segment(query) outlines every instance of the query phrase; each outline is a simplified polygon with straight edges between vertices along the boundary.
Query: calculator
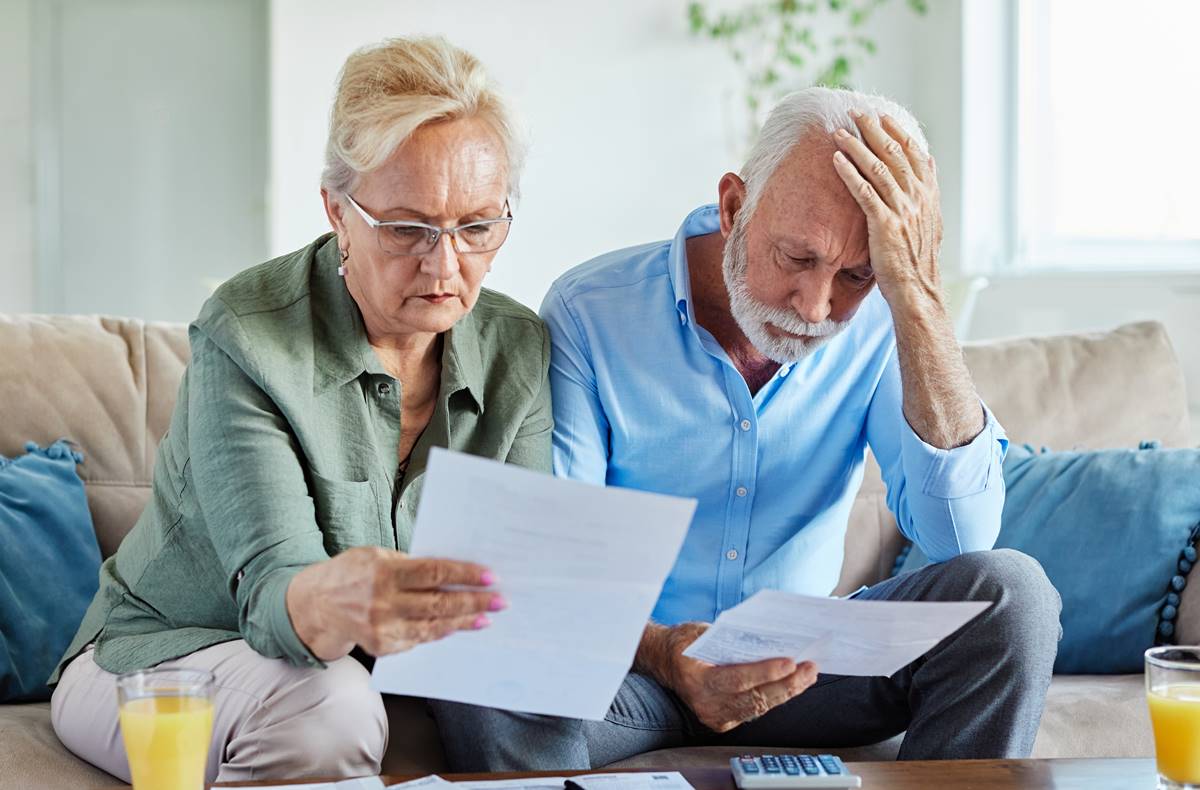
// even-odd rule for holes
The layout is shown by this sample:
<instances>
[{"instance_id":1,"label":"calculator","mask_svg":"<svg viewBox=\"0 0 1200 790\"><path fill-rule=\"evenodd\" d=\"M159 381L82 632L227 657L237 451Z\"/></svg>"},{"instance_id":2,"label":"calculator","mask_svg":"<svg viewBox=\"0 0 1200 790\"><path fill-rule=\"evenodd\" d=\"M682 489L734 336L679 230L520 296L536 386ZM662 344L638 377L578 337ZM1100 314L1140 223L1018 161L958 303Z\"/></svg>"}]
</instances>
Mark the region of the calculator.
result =
<instances>
[{"instance_id":1,"label":"calculator","mask_svg":"<svg viewBox=\"0 0 1200 790\"><path fill-rule=\"evenodd\" d=\"M839 757L832 755L789 754L778 755L766 754L762 755L746 755L730 758L731 770L736 785L743 790L756 790L760 788L786 789L791 788L860 788L862 778L849 772Z\"/></svg>"}]
</instances>

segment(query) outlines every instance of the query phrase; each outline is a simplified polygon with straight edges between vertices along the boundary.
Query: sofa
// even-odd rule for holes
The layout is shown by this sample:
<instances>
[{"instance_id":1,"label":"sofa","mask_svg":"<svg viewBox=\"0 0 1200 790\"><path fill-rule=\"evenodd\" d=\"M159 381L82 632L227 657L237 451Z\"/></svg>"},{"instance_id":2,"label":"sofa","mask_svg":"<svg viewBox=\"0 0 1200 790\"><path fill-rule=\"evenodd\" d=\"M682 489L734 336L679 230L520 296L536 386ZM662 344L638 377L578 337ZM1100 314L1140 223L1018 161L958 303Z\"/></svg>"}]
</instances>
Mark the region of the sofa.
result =
<instances>
[{"instance_id":1,"label":"sofa","mask_svg":"<svg viewBox=\"0 0 1200 790\"><path fill-rule=\"evenodd\" d=\"M44 444L65 436L78 443L86 457L81 469L102 555L113 553L147 501L157 443L167 426L189 351L185 326L91 316L0 315L0 455L17 456L28 439ZM1161 324L1147 322L1127 325L1106 333L1016 339L967 345L965 353L975 384L1013 440L1062 449L1136 446L1141 440L1156 439L1166 447L1192 444L1182 369ZM1150 756L1154 751L1140 675L1054 677L1034 752L1037 757ZM120 785L118 781L73 756L59 743L50 726L48 702L0 706L0 788L88 788ZM887 578L903 542L886 507L878 468L871 462L853 510L846 540L846 555L837 594ZM446 767L434 724L418 701L391 697L387 701L393 736L384 767L389 772L435 772ZM619 767L721 766L734 750L712 747L661 750L624 760ZM1185 588L1177 624L1181 643L1200 642L1200 583ZM839 752L847 760L893 759L900 740Z\"/></svg>"}]
</instances>

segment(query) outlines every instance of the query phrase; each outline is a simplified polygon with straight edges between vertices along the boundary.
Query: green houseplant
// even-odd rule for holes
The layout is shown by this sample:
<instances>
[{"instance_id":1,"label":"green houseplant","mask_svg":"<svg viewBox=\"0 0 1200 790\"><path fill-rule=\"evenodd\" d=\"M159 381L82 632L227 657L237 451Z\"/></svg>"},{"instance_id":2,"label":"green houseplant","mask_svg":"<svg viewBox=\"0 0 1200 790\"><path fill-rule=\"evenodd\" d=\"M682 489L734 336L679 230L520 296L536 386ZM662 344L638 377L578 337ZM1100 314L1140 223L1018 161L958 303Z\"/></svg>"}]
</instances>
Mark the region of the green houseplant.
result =
<instances>
[{"instance_id":1,"label":"green houseplant","mask_svg":"<svg viewBox=\"0 0 1200 790\"><path fill-rule=\"evenodd\" d=\"M713 8L714 3L695 0L687 4L687 18L691 34L723 44L742 76L741 102L747 114L746 140L753 140L757 134L763 110L786 92L808 85L848 86L855 70L864 59L875 54L878 44L863 28L873 13L890 0L748 0L732 7ZM928 0L904 0L915 13L923 15L928 12Z\"/></svg>"}]
</instances>

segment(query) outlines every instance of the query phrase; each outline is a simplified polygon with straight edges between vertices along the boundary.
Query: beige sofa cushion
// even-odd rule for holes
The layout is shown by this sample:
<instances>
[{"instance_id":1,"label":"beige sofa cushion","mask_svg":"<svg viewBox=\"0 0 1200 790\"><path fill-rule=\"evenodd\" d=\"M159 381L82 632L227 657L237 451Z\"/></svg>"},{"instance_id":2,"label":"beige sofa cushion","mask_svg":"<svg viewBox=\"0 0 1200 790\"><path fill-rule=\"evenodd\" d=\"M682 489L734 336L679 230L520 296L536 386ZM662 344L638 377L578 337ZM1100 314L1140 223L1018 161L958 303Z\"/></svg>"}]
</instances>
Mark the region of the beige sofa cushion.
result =
<instances>
[{"instance_id":1,"label":"beige sofa cushion","mask_svg":"<svg viewBox=\"0 0 1200 790\"><path fill-rule=\"evenodd\" d=\"M108 557L137 519L148 498L154 458L158 442L168 426L179 384L189 353L185 326L168 324L148 324L135 320L77 316L0 316L0 404L4 404L0 428L0 455L21 455L24 442L31 440L44 444L65 436L77 441L86 459L81 468L102 553Z\"/></svg>"},{"instance_id":2,"label":"beige sofa cushion","mask_svg":"<svg viewBox=\"0 0 1200 790\"><path fill-rule=\"evenodd\" d=\"M963 349L976 387L1014 442L1048 446L1055 450L1135 447L1142 440L1160 440L1167 448L1191 445L1190 421L1183 371L1163 326L1153 321L1124 325L1110 332L1027 338L969 344Z\"/></svg>"}]
</instances>

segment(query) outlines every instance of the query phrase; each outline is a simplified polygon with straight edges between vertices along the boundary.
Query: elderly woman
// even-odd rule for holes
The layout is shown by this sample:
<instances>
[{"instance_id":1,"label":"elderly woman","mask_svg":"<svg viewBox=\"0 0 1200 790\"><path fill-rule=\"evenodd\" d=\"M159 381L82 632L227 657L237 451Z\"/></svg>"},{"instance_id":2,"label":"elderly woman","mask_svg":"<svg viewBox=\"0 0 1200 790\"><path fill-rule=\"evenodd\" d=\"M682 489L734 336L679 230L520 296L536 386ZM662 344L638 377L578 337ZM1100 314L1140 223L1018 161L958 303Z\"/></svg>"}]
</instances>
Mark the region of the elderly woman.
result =
<instances>
[{"instance_id":1,"label":"elderly woman","mask_svg":"<svg viewBox=\"0 0 1200 790\"><path fill-rule=\"evenodd\" d=\"M551 427L547 333L535 313L480 285L509 230L521 156L509 113L474 57L438 39L397 39L357 52L345 63L332 114L321 194L334 231L296 252L244 271L217 290L190 329L191 357L168 433L158 449L151 502L119 550L102 568L99 590L60 666L51 706L54 729L71 751L114 775L130 779L118 728L116 674L150 666L203 669L216 675L215 722L207 772L209 781L376 774L389 736L382 702L357 654L381 655L489 624L488 614L506 606L487 568L449 560L406 557L428 450L437 445L549 472Z\"/></svg>"}]
</instances>

